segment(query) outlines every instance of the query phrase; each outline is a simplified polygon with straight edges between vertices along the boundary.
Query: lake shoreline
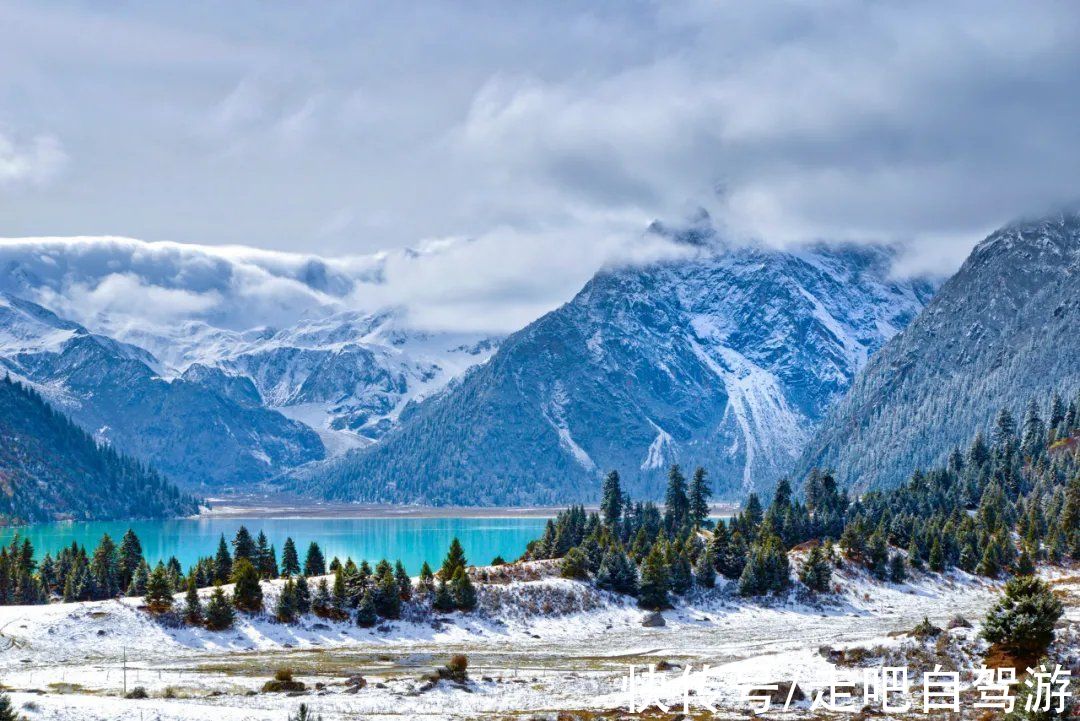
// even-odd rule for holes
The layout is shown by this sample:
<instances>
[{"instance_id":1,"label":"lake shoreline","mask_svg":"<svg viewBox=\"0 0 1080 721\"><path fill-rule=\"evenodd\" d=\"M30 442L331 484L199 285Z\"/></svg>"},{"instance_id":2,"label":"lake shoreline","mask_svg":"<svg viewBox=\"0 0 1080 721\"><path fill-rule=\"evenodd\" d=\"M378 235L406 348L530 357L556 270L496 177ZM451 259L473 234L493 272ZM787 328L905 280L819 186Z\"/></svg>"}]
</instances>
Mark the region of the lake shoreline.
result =
<instances>
[{"instance_id":1,"label":"lake shoreline","mask_svg":"<svg viewBox=\"0 0 1080 721\"><path fill-rule=\"evenodd\" d=\"M513 507L404 505L314 501L308 498L280 495L239 495L205 499L212 505L202 508L200 513L192 518L237 519L325 519L442 518L503 519L512 518L552 518L569 506L527 506ZM738 508L728 504L719 504L712 507L712 517L728 517ZM599 511L598 505L585 505L586 512Z\"/></svg>"},{"instance_id":2,"label":"lake shoreline","mask_svg":"<svg viewBox=\"0 0 1080 721\"><path fill-rule=\"evenodd\" d=\"M393 518L552 518L566 507L513 507L417 506L318 502L307 499L288 500L267 498L207 498L213 506L209 508L203 508L195 518L272 519L370 519Z\"/></svg>"}]
</instances>

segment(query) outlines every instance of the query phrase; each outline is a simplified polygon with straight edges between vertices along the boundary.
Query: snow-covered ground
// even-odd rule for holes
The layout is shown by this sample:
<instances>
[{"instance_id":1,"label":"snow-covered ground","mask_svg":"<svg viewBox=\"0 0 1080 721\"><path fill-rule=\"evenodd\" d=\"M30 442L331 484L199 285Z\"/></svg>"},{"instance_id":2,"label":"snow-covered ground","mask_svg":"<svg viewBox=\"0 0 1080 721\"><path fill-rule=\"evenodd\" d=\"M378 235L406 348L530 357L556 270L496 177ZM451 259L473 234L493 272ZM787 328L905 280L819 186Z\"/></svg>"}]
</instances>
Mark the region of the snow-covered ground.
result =
<instances>
[{"instance_id":1,"label":"snow-covered ground","mask_svg":"<svg viewBox=\"0 0 1080 721\"><path fill-rule=\"evenodd\" d=\"M901 585L874 582L862 573L848 568L833 576L841 591L816 600L794 593L783 599L750 602L736 598L728 587L697 594L664 614L665 627L642 627L643 614L630 600L603 594L581 583L550 577L551 566L539 563L532 569L533 580L481 586L481 608L475 613L433 617L412 607L406 618L368 630L307 616L299 625L279 625L266 616L240 617L234 630L220 633L163 625L138 608L138 599L29 607L0 607L0 678L27 719L283 720L304 701L326 719L505 718L520 712L542 714L575 709L613 710L625 704L620 684L632 664L640 674L649 664L667 662L696 670L711 665L710 697L732 712L745 704L739 684L795 680L806 692L829 684L836 669L822 649L890 647L902 643L906 633L926 616L939 627L958 614L976 623L976 628L951 630L958 646L977 647L977 623L998 594L996 585L958 573L947 576L925 575ZM454 653L468 654L471 682L463 687L444 681L429 688L427 677ZM263 683L280 668L291 668L308 689L302 697L260 692ZM1061 584L1070 600L1070 622L1080 622L1080 578ZM151 697L144 700L121 699L125 682L128 690L141 685ZM349 688L346 678L359 674L368 682L364 689ZM673 670L668 690L674 703L681 696ZM269 607L280 584L264 583Z\"/></svg>"}]
</instances>

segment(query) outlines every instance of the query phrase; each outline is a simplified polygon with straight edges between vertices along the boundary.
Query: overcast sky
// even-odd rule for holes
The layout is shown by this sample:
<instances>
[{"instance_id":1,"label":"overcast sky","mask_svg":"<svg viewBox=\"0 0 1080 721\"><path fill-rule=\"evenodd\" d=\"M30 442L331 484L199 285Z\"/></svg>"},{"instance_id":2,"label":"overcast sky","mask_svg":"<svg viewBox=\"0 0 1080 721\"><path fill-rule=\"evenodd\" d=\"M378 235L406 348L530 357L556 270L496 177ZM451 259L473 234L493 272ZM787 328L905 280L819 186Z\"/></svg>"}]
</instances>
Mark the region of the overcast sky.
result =
<instances>
[{"instance_id":1,"label":"overcast sky","mask_svg":"<svg viewBox=\"0 0 1080 721\"><path fill-rule=\"evenodd\" d=\"M910 243L906 269L953 269L977 239L1010 217L1080 197L1080 2L711 2L704 0L541 2L34 2L0 2L0 236L112 235L213 245L236 244L337 256L436 243L445 238L473 239L466 260L487 266L478 282L511 288L525 278L537 308L564 297L598 266L639 245L641 231L652 218L678 219L704 206L731 235L781 243L813 239L846 239Z\"/></svg>"}]
</instances>

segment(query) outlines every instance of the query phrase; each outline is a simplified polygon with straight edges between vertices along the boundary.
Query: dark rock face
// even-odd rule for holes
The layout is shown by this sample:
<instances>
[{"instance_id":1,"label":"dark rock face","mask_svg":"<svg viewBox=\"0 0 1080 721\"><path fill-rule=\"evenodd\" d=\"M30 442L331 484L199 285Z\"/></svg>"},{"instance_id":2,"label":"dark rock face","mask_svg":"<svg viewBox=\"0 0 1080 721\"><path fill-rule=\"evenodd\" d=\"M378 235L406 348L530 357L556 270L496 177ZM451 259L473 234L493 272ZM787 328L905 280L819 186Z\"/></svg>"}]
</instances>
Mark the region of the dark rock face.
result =
<instances>
[{"instance_id":1,"label":"dark rock face","mask_svg":"<svg viewBox=\"0 0 1080 721\"><path fill-rule=\"evenodd\" d=\"M805 452L799 466L804 472L815 466L833 468L841 481L859 488L892 486L906 479L915 468L926 468L942 461L953 447L965 447L978 428L986 429L1000 407L1008 407L1019 421L1029 399L1058 389L1069 399L1080 385L1080 214L1072 211L1006 226L978 244L956 275L946 282L921 314L870 361L843 400L831 411Z\"/></svg>"}]
</instances>

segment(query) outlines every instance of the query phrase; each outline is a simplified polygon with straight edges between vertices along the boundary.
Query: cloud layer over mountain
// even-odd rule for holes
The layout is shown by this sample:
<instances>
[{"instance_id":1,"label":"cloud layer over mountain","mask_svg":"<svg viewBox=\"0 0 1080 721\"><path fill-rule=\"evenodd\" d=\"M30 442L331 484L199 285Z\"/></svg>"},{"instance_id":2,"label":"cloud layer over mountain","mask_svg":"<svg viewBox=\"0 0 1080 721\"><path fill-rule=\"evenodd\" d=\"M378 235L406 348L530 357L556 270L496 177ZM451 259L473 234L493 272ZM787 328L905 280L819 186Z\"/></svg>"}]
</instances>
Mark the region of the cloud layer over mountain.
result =
<instances>
[{"instance_id":1,"label":"cloud layer over mountain","mask_svg":"<svg viewBox=\"0 0 1080 721\"><path fill-rule=\"evenodd\" d=\"M424 244L420 248L335 258L234 246L204 246L109 237L0 239L0 289L33 300L90 328L122 339L185 321L198 321L216 328L241 331L262 327L279 328L341 310L375 311L387 307L405 308L408 325L416 329L503 333L515 330L568 298L587 278L588 267L651 261L683 252L678 245L658 234L641 232L633 243L615 239L581 244L581 254L569 255L506 231L475 240L450 239ZM516 247L516 251L500 256L499 247Z\"/></svg>"},{"instance_id":2,"label":"cloud layer over mountain","mask_svg":"<svg viewBox=\"0 0 1080 721\"><path fill-rule=\"evenodd\" d=\"M882 3L865 0L737 3L690 0L573 4L564 2L372 4L205 3L47 4L15 1L0 8L0 25L8 29L0 53L0 209L7 236L109 234L353 256L445 237L478 239L457 255L472 273L507 264L533 269L498 288L518 302L567 294L609 254L612 238L633 240L644 224L704 206L734 234L786 241L820 238L911 242L906 268L950 271L984 232L1010 217L1073 198L1080 151L1074 132L1080 124L1080 5L1062 0Z\"/></svg>"}]
</instances>

